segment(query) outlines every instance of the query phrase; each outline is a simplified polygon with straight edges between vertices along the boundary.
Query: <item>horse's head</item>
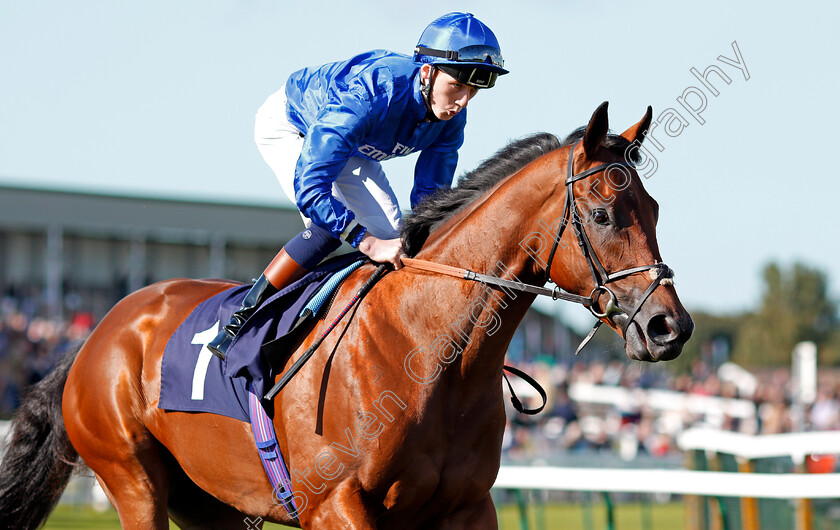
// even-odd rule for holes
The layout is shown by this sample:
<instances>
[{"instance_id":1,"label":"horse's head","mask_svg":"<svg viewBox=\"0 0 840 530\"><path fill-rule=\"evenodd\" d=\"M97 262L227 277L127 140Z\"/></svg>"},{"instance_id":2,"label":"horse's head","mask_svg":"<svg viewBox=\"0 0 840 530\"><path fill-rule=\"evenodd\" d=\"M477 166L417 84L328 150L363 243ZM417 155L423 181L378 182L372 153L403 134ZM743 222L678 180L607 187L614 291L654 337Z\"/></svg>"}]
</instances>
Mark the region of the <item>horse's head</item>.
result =
<instances>
[{"instance_id":1,"label":"horse's head","mask_svg":"<svg viewBox=\"0 0 840 530\"><path fill-rule=\"evenodd\" d=\"M525 283L544 283L548 277L567 293L558 296L587 305L597 317L626 339L628 357L648 361L670 360L678 356L693 330L693 323L674 291L672 271L662 262L655 235L658 205L645 190L631 162L651 123L651 108L642 120L619 136L609 134L606 102L595 111L587 127L577 130L561 144L554 135L543 133L513 142L472 172L462 177L456 187L441 191L421 202L403 226L404 249L412 257L421 250L434 261L481 270L508 270ZM539 294L552 294L551 290L532 285Z\"/></svg>"},{"instance_id":2,"label":"horse's head","mask_svg":"<svg viewBox=\"0 0 840 530\"><path fill-rule=\"evenodd\" d=\"M693 321L680 302L673 284L673 272L662 262L656 238L658 205L645 189L631 162L651 122L652 111L649 106L643 119L618 136L608 134L607 102L594 112L586 130L574 132L567 141L570 146L556 154L561 158L567 153L565 164L565 206L551 225L555 234L560 234L552 248L544 248L541 257L551 280L566 291L591 297L590 311L626 339L626 351L630 358L647 361L669 360L678 356L693 330Z\"/></svg>"}]
</instances>

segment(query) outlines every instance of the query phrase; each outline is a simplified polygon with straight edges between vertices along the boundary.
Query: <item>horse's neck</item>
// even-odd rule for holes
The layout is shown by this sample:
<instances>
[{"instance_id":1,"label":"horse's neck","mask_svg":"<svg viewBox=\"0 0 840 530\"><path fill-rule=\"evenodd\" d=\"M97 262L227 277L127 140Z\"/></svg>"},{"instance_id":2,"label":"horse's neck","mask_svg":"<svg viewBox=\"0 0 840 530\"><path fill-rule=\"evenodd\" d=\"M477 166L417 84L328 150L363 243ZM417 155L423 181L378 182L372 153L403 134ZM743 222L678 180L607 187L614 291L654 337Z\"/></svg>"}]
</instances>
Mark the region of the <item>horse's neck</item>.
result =
<instances>
[{"instance_id":1,"label":"horse's neck","mask_svg":"<svg viewBox=\"0 0 840 530\"><path fill-rule=\"evenodd\" d=\"M537 229L539 204L548 200L549 191L533 189L534 185L523 184L519 182L501 183L506 189L489 193L448 222L438 230L418 258L460 267L506 279L532 284L540 284L542 280L532 258L519 244L528 233ZM509 289L503 289L476 282L470 289L451 293L461 299L452 308L458 323L453 329L459 329L463 350L462 372L466 375L476 373L492 376L500 371L504 361L504 355L512 336L534 299L534 295Z\"/></svg>"}]
</instances>

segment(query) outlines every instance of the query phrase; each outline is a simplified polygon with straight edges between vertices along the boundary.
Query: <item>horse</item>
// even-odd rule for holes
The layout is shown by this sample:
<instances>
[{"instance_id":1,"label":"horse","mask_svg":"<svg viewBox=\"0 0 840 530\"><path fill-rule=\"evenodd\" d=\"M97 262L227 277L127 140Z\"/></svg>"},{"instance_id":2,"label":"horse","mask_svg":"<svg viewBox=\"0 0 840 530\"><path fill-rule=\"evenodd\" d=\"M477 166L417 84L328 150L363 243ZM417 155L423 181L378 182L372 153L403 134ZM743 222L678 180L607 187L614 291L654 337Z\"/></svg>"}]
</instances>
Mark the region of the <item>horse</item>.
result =
<instances>
[{"instance_id":1,"label":"horse","mask_svg":"<svg viewBox=\"0 0 840 530\"><path fill-rule=\"evenodd\" d=\"M501 378L508 344L539 289L582 300L601 321L625 339L628 358L652 363L677 358L692 332L693 322L677 296L669 268L662 263L655 232L659 208L628 161L650 127L652 111L620 135L609 133L606 102L594 112L589 123L562 141L544 132L512 143L452 187L420 205L404 225L405 251L417 261L487 273L510 283L474 281L415 266L387 272L326 339L312 358L273 401L273 424L293 481L296 512L286 513L264 473L248 423L215 414L164 411L159 409L161 358L168 338L199 303L237 283L223 280L170 280L144 287L118 302L92 332L75 356L69 355L29 394L16 416L0 484L0 528L36 528L46 519L80 458L92 470L119 515L123 529L167 529L169 517L182 528L257 528L265 520L305 528L439 528L444 529L497 528L496 512L490 493L500 466L505 416ZM347 276L325 318L297 340L283 366L289 367L309 346L373 272L376 264L366 264ZM533 286L531 292L510 286Z\"/></svg>"}]
</instances>

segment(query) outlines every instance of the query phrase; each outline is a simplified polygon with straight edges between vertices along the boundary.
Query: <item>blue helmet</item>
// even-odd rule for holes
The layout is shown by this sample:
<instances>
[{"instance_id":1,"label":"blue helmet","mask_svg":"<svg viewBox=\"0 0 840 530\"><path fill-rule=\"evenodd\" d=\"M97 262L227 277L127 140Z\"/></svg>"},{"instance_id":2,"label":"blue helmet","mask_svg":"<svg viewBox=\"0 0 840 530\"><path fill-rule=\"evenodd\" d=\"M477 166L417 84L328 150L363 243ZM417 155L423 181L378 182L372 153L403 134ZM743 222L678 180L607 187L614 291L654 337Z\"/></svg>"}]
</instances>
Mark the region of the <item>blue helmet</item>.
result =
<instances>
[{"instance_id":1,"label":"blue helmet","mask_svg":"<svg viewBox=\"0 0 840 530\"><path fill-rule=\"evenodd\" d=\"M504 67L504 62L497 38L489 28L470 13L453 12L436 19L424 30L415 49L414 58L416 62L427 63L437 66L460 81L478 88L489 88L493 86L497 77L509 73Z\"/></svg>"}]
</instances>

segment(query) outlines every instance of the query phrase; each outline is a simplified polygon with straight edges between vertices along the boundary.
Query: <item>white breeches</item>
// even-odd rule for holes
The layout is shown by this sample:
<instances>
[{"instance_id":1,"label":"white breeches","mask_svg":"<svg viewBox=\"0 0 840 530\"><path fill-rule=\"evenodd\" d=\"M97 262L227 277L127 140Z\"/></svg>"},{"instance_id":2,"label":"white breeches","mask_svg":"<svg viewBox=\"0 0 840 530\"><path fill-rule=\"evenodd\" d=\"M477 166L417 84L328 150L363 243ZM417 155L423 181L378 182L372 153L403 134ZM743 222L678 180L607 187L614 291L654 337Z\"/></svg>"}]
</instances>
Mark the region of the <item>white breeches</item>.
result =
<instances>
[{"instance_id":1,"label":"white breeches","mask_svg":"<svg viewBox=\"0 0 840 530\"><path fill-rule=\"evenodd\" d=\"M401 223L401 213L396 195L392 189L379 162L361 157L351 157L333 184L332 195L354 213L356 221L367 228L372 235L381 239L399 238ZM274 173L286 195L296 204L294 187L295 169L304 141L297 128L288 121L286 114L285 88L271 95L257 111L255 123L255 141L262 156ZM301 212L306 227L312 222Z\"/></svg>"}]
</instances>

